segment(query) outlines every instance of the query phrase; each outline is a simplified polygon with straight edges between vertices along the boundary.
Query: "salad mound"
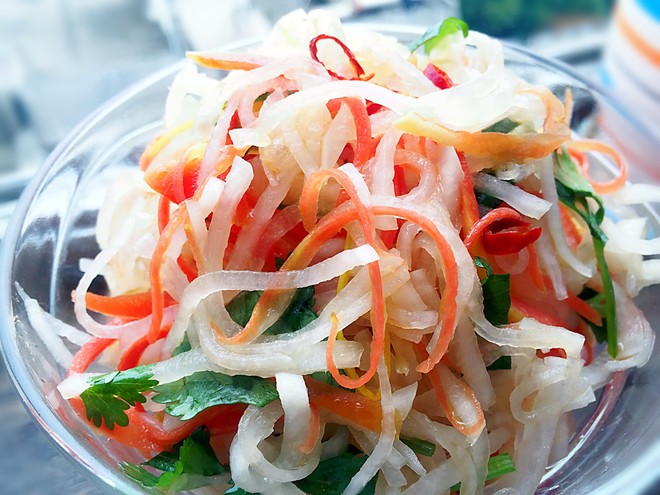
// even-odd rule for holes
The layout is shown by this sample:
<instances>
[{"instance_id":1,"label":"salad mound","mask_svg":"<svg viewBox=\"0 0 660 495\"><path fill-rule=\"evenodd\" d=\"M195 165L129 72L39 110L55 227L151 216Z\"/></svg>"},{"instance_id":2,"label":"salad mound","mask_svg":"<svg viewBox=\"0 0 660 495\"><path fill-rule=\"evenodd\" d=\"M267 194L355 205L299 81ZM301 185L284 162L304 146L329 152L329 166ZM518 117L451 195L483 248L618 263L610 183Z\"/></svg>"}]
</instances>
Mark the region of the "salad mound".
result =
<instances>
[{"instance_id":1,"label":"salad mound","mask_svg":"<svg viewBox=\"0 0 660 495\"><path fill-rule=\"evenodd\" d=\"M137 167L111 184L97 222L98 256L84 262L84 274L72 296L80 331L52 318L19 288L33 325L48 328L50 349L68 373L57 390L97 434L131 448L122 469L138 484L163 493L276 494L533 494L549 465L567 455L575 427L572 412L591 404L611 373L646 364L655 340L650 326L632 299L644 286L659 282L656 240L646 240L645 224L632 205L645 196L627 183L626 165L610 145L570 135L571 98L528 83L506 70L501 44L450 17L408 47L383 34L345 28L330 13L296 11L279 20L268 40L251 52L196 51L172 84L165 106L162 132L146 147ZM609 157L617 169L614 179L592 178L589 163ZM90 284L102 275L109 293L91 293ZM59 336L78 346L73 354Z\"/></svg>"}]
</instances>

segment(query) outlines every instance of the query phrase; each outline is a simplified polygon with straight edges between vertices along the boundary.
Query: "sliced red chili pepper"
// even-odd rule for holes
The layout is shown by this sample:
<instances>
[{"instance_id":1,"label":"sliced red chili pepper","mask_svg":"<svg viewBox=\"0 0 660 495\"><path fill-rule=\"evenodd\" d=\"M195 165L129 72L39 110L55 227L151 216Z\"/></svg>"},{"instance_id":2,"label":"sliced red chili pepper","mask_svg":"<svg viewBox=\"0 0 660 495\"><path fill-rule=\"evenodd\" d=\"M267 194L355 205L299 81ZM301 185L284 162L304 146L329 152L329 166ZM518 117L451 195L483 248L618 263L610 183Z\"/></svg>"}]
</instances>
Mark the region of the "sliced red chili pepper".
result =
<instances>
[{"instance_id":1,"label":"sliced red chili pepper","mask_svg":"<svg viewBox=\"0 0 660 495\"><path fill-rule=\"evenodd\" d=\"M565 350L561 348L553 348L545 352L540 349L536 350L536 355L539 359L543 359L546 357L557 357L565 359L568 357Z\"/></svg>"},{"instance_id":2,"label":"sliced red chili pepper","mask_svg":"<svg viewBox=\"0 0 660 495\"><path fill-rule=\"evenodd\" d=\"M526 247L538 240L542 232L541 226L529 229L530 223L520 219L509 218L496 221L490 224L483 233L484 248L489 254L498 255L507 255L517 253Z\"/></svg>"},{"instance_id":3,"label":"sliced red chili pepper","mask_svg":"<svg viewBox=\"0 0 660 495\"><path fill-rule=\"evenodd\" d=\"M448 89L454 86L454 83L447 73L430 62L424 70L423 73L435 86L442 90Z\"/></svg>"},{"instance_id":4,"label":"sliced red chili pepper","mask_svg":"<svg viewBox=\"0 0 660 495\"><path fill-rule=\"evenodd\" d=\"M311 39L309 46L310 52L312 59L324 66L327 71L332 77L343 80L348 79L360 79L367 80L374 76L367 76L366 78L364 70L349 47L336 37L325 34L321 34ZM355 77L348 78L340 75L325 66L325 65L318 57L318 42L325 39L326 40L334 41L341 48L348 58L356 74Z\"/></svg>"}]
</instances>

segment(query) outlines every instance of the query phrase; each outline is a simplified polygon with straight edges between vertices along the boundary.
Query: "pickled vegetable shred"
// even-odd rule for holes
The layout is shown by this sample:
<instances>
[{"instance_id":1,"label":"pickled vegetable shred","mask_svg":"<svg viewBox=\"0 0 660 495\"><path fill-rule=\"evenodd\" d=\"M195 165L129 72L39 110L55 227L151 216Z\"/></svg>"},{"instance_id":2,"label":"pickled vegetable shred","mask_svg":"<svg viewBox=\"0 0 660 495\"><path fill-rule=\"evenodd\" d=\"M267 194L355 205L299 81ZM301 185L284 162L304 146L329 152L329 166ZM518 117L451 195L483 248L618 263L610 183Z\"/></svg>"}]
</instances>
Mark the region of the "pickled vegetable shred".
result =
<instances>
[{"instance_id":1,"label":"pickled vegetable shred","mask_svg":"<svg viewBox=\"0 0 660 495\"><path fill-rule=\"evenodd\" d=\"M506 69L501 43L447 18L408 48L383 34L343 27L331 13L297 11L281 19L266 42L250 52L196 51L171 85L160 134L149 143L135 168L112 182L98 218L97 237L101 250L93 260L80 260L85 272L72 296L79 329L56 320L19 288L32 322L68 374L58 389L69 405L97 434L134 449L121 467L137 483L163 493L362 494L534 493L548 466L566 455L575 429L572 411L589 405L612 373L645 364L653 346L653 332L632 298L645 286L660 280L657 239L646 239L646 224L632 204L639 198L658 199L653 187L638 195L626 181L627 167L614 149L601 142L579 139L570 133L571 96L524 82ZM588 164L596 160L612 164L610 177L592 177ZM97 277L104 277L108 293L93 293L89 287Z\"/></svg>"}]
</instances>

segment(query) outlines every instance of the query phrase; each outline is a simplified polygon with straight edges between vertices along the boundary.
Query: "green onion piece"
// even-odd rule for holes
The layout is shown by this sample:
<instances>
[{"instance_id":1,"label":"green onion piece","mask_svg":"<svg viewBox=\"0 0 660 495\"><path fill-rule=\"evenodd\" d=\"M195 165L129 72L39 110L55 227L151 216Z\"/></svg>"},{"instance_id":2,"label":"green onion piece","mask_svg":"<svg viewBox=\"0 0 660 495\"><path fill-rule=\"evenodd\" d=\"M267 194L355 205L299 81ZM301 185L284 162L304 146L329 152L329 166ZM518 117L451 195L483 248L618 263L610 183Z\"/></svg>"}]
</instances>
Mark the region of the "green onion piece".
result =
<instances>
[{"instance_id":1,"label":"green onion piece","mask_svg":"<svg viewBox=\"0 0 660 495\"><path fill-rule=\"evenodd\" d=\"M418 438L406 437L401 436L400 439L403 443L409 447L416 453L427 457L431 457L435 453L436 447L434 443L423 440Z\"/></svg>"}]
</instances>

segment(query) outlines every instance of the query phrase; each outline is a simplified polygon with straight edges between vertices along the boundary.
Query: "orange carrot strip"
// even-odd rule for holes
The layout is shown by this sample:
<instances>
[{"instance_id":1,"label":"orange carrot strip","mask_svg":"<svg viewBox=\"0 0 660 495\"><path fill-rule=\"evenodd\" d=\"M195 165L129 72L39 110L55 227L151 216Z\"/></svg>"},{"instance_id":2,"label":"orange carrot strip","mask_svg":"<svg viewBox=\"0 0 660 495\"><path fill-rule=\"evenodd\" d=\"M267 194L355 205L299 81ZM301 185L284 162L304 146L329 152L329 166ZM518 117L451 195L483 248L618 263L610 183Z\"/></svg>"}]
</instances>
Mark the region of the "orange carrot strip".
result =
<instances>
[{"instance_id":1,"label":"orange carrot strip","mask_svg":"<svg viewBox=\"0 0 660 495\"><path fill-rule=\"evenodd\" d=\"M113 339L94 338L82 346L81 346L74 356L72 361L67 371L67 377L73 374L85 372L89 367L98 357L98 356L117 340Z\"/></svg>"},{"instance_id":2,"label":"orange carrot strip","mask_svg":"<svg viewBox=\"0 0 660 495\"><path fill-rule=\"evenodd\" d=\"M370 399L358 394L345 391L333 386L308 377L305 377L311 404L320 410L334 415L333 421L358 427L375 432L380 432L382 420L382 409L379 401Z\"/></svg>"},{"instance_id":3,"label":"orange carrot strip","mask_svg":"<svg viewBox=\"0 0 660 495\"><path fill-rule=\"evenodd\" d=\"M137 319L146 317L151 314L152 306L152 301L151 292L146 292L114 296L105 296L88 292L85 296L87 309L101 314L123 318ZM169 295L164 294L164 303L166 307L176 303Z\"/></svg>"},{"instance_id":4,"label":"orange carrot strip","mask_svg":"<svg viewBox=\"0 0 660 495\"><path fill-rule=\"evenodd\" d=\"M545 279L538 262L538 256L536 251L533 246L528 246L527 248L529 255L529 259L527 271L528 272L533 283L539 290L544 292L546 290Z\"/></svg>"},{"instance_id":5,"label":"orange carrot strip","mask_svg":"<svg viewBox=\"0 0 660 495\"><path fill-rule=\"evenodd\" d=\"M156 155L178 135L192 128L193 123L192 121L188 121L180 125L171 129L167 130L160 134L152 141L147 145L139 160L139 166L142 171L147 169Z\"/></svg>"},{"instance_id":6,"label":"orange carrot strip","mask_svg":"<svg viewBox=\"0 0 660 495\"><path fill-rule=\"evenodd\" d=\"M602 142L594 140L584 140L580 141L569 141L564 145L569 152L573 151L588 152L599 152L610 156L614 161L618 169L618 174L613 180L602 182L598 182L592 179L588 172L589 168L588 160L587 159L586 170L582 173L590 183L597 194L606 194L614 192L621 188L627 181L629 172L627 164L618 152L610 146Z\"/></svg>"},{"instance_id":7,"label":"orange carrot strip","mask_svg":"<svg viewBox=\"0 0 660 495\"><path fill-rule=\"evenodd\" d=\"M268 57L241 53L206 51L198 52L186 52L186 57L192 60L197 64L209 68L219 70L251 70L260 67L268 63L273 60Z\"/></svg>"},{"instance_id":8,"label":"orange carrot strip","mask_svg":"<svg viewBox=\"0 0 660 495\"><path fill-rule=\"evenodd\" d=\"M158 226L159 234L162 234L170 219L170 200L166 196L162 195L159 199L158 210Z\"/></svg>"},{"instance_id":9,"label":"orange carrot strip","mask_svg":"<svg viewBox=\"0 0 660 495\"><path fill-rule=\"evenodd\" d=\"M310 407L311 413L310 422L307 435L305 439L300 447L301 452L305 454L310 454L313 450L318 440L320 433L321 422L320 418L320 414L317 407L311 404L310 403Z\"/></svg>"},{"instance_id":10,"label":"orange carrot strip","mask_svg":"<svg viewBox=\"0 0 660 495\"><path fill-rule=\"evenodd\" d=\"M440 363L428 375L439 403L445 415L449 421L458 431L467 436L473 435L479 432L485 426L485 420L483 412L479 403L473 391L461 380L453 375L450 370ZM445 391L445 386L448 381L453 381L471 401L477 413L477 420L471 424L466 424L455 409L448 397Z\"/></svg>"},{"instance_id":11,"label":"orange carrot strip","mask_svg":"<svg viewBox=\"0 0 660 495\"><path fill-rule=\"evenodd\" d=\"M602 325L602 318L599 312L593 307L570 291L568 291L568 295L567 302L570 308L586 320L597 325Z\"/></svg>"},{"instance_id":12,"label":"orange carrot strip","mask_svg":"<svg viewBox=\"0 0 660 495\"><path fill-rule=\"evenodd\" d=\"M150 275L152 306L152 321L147 336L149 342L152 343L156 340L161 328L165 303L164 298L160 270L165 260L166 253L176 232L181 225L184 217L183 212L186 208L184 204L177 211L178 214L169 223L159 238L153 254L150 265Z\"/></svg>"}]
</instances>

